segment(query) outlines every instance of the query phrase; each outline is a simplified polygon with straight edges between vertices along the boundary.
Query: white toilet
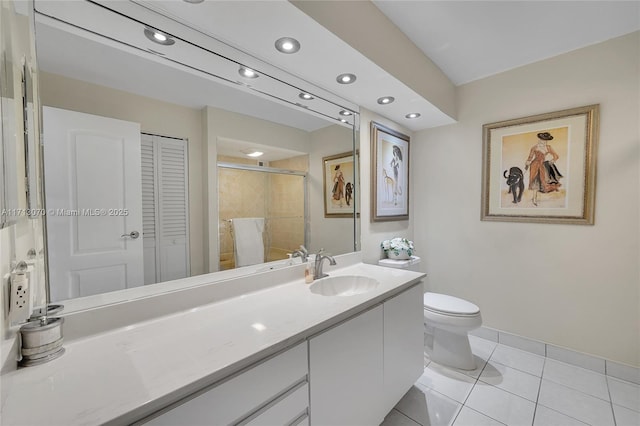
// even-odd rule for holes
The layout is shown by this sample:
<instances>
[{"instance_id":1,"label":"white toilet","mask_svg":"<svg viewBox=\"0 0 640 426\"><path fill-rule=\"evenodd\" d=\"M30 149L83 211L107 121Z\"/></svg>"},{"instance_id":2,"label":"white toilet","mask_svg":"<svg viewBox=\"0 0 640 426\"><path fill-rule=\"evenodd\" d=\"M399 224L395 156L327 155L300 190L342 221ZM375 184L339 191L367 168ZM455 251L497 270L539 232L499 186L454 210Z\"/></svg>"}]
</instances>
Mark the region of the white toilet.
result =
<instances>
[{"instance_id":1,"label":"white toilet","mask_svg":"<svg viewBox=\"0 0 640 426\"><path fill-rule=\"evenodd\" d=\"M442 294L426 292L424 296L425 348L431 360L439 364L463 370L474 370L476 366L475 360L472 354L467 333L481 326L482 320L479 307L472 303L462 299ZM379 261L379 265L388 267L399 268L417 271L420 258L413 255L410 260L401 260L383 259Z\"/></svg>"},{"instance_id":2,"label":"white toilet","mask_svg":"<svg viewBox=\"0 0 640 426\"><path fill-rule=\"evenodd\" d=\"M472 303L462 299L442 294L426 292L424 296L425 346L431 360L439 364L464 370L473 370L477 367L470 346L468 336L468 332L481 326L482 320L479 307Z\"/></svg>"}]
</instances>

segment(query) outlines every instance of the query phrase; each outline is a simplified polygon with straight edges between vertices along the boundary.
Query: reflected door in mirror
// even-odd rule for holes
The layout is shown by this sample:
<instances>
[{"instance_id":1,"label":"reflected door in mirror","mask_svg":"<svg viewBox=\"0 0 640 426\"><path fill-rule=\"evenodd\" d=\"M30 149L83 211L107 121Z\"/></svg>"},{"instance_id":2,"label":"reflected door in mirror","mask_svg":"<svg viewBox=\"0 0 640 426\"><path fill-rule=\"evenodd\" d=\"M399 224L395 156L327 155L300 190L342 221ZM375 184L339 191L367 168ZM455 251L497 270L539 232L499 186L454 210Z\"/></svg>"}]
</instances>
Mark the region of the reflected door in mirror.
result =
<instances>
[{"instance_id":1,"label":"reflected door in mirror","mask_svg":"<svg viewBox=\"0 0 640 426\"><path fill-rule=\"evenodd\" d=\"M47 227L51 301L57 301L143 285L143 237L132 237L142 229L140 150L140 124L54 108L45 107L43 111L44 125L44 158L46 187Z\"/></svg>"},{"instance_id":2,"label":"reflected door in mirror","mask_svg":"<svg viewBox=\"0 0 640 426\"><path fill-rule=\"evenodd\" d=\"M144 283L148 284L188 277L190 273L189 238L189 215L188 156L186 140L142 133L142 202L144 249Z\"/></svg>"}]
</instances>

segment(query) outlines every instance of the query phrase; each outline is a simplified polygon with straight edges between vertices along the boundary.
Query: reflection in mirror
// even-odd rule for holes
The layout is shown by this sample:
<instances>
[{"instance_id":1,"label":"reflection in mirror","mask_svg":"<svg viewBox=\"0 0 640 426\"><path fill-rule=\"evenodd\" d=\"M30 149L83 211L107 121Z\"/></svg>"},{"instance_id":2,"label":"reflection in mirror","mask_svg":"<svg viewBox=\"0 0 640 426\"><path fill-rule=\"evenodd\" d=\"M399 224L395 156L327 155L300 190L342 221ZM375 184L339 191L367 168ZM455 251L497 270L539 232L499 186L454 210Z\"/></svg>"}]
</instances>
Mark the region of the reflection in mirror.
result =
<instances>
[{"instance_id":1,"label":"reflection in mirror","mask_svg":"<svg viewBox=\"0 0 640 426\"><path fill-rule=\"evenodd\" d=\"M300 88L287 86L281 95L264 71L252 86L240 81L237 63L231 62L234 76L226 69L212 68L219 57L198 47L204 36L144 8L146 21L132 20L101 5L91 3L36 1L36 37L43 119L49 269L51 302L86 297L89 303L105 303L148 294L126 289L238 267L238 275L264 270L263 262L272 262L268 268L290 265L287 255L304 243L311 252L323 248L335 255L355 251L355 218L324 218L322 158L354 149L354 129L340 122L339 111L346 107L356 111L352 104L339 105L316 98L317 106L305 108L298 107ZM144 36L144 27L161 29L166 24L172 28L164 32L176 40L172 46L156 45ZM309 85L303 91L315 94L320 90ZM250 233L240 227L248 218ZM263 151L262 157L250 157L254 151ZM108 299L103 296L108 293L122 298ZM125 7L124 2L112 2L118 7ZM99 34L116 30L105 38ZM260 247L246 243L260 241ZM246 246L256 249L247 253Z\"/></svg>"},{"instance_id":2,"label":"reflection in mirror","mask_svg":"<svg viewBox=\"0 0 640 426\"><path fill-rule=\"evenodd\" d=\"M309 242L305 232L308 205L306 192L309 155L301 152L276 148L272 146L256 144L249 144L220 139L218 145L218 187L220 262L220 269L224 270L248 265L285 259L301 245L308 246Z\"/></svg>"}]
</instances>

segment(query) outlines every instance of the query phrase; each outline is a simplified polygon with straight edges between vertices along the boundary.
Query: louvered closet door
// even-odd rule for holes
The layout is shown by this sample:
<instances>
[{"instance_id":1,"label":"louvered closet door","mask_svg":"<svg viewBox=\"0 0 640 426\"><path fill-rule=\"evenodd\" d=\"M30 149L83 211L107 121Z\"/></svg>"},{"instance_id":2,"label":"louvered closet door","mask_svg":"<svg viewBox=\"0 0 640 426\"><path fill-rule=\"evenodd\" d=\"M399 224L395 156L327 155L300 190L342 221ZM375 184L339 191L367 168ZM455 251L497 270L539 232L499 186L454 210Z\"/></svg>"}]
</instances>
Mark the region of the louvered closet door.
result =
<instances>
[{"instance_id":1,"label":"louvered closet door","mask_svg":"<svg viewBox=\"0 0 640 426\"><path fill-rule=\"evenodd\" d=\"M155 160L153 140L151 135L142 134L141 141L141 157L142 191L143 227L144 273L144 284L152 284L160 281L157 273L156 236L156 224L158 220L156 216L157 211L156 206L157 195L156 192Z\"/></svg>"},{"instance_id":2,"label":"louvered closet door","mask_svg":"<svg viewBox=\"0 0 640 426\"><path fill-rule=\"evenodd\" d=\"M189 276L189 261L188 158L186 140L146 135L143 139L143 163L151 163L151 167L143 165L143 196L144 232L153 235L145 249L145 270L155 270L155 283ZM152 162L145 159L148 155L152 155Z\"/></svg>"}]
</instances>

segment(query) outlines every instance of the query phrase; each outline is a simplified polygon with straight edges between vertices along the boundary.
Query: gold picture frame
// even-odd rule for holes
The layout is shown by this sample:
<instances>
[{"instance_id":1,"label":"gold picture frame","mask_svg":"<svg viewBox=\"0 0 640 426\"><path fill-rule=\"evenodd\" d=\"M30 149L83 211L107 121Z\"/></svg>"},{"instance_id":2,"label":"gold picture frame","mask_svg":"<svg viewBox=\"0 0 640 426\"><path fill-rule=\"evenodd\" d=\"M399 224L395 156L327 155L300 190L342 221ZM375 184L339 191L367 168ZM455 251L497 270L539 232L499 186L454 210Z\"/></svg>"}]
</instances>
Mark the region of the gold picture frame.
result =
<instances>
[{"instance_id":1,"label":"gold picture frame","mask_svg":"<svg viewBox=\"0 0 640 426\"><path fill-rule=\"evenodd\" d=\"M371 222L409 220L409 147L410 137L373 121L371 127L372 179L371 184L372 200Z\"/></svg>"},{"instance_id":2,"label":"gold picture frame","mask_svg":"<svg viewBox=\"0 0 640 426\"><path fill-rule=\"evenodd\" d=\"M355 180L357 169L357 152L355 161L353 151L344 153L323 157L323 183L324 205L324 213L325 218L345 218L354 216L355 208L356 185Z\"/></svg>"},{"instance_id":3,"label":"gold picture frame","mask_svg":"<svg viewBox=\"0 0 640 426\"><path fill-rule=\"evenodd\" d=\"M599 128L599 106L596 104L483 125L483 156L481 221L503 221L594 225L596 169L596 151Z\"/></svg>"}]
</instances>

